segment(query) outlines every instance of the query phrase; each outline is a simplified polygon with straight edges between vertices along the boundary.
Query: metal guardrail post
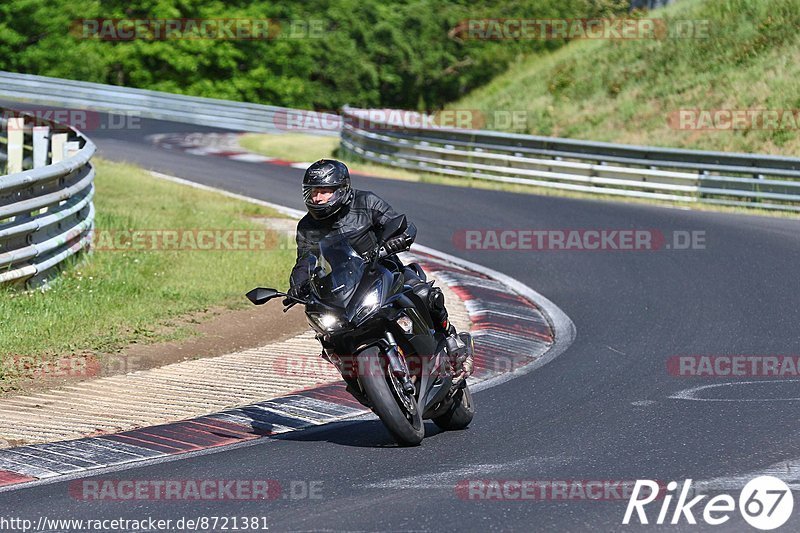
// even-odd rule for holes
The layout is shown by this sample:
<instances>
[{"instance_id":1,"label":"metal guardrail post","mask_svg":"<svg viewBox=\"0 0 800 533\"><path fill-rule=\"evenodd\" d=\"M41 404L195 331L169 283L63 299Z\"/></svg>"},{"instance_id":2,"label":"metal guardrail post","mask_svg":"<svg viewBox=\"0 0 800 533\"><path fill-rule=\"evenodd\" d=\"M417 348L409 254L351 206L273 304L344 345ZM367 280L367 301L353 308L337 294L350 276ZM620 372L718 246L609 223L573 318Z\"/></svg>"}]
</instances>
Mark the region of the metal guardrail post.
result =
<instances>
[{"instance_id":1,"label":"metal guardrail post","mask_svg":"<svg viewBox=\"0 0 800 533\"><path fill-rule=\"evenodd\" d=\"M40 168L47 165L48 153L49 127L45 126L34 126L32 138L33 146L33 168Z\"/></svg>"},{"instance_id":2,"label":"metal guardrail post","mask_svg":"<svg viewBox=\"0 0 800 533\"><path fill-rule=\"evenodd\" d=\"M22 171L23 155L24 131L25 122L23 118L10 118L7 123L7 158L6 173L10 174Z\"/></svg>"}]
</instances>

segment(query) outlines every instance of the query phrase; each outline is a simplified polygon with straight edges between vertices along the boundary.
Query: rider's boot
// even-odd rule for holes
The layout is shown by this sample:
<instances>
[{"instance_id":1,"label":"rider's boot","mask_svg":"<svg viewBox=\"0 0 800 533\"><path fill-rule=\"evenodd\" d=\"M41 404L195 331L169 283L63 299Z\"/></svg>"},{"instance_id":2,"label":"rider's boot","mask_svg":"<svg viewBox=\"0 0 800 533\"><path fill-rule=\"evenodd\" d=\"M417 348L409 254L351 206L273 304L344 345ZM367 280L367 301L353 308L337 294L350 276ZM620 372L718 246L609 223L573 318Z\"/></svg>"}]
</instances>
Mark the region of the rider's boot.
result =
<instances>
[{"instance_id":1,"label":"rider's boot","mask_svg":"<svg viewBox=\"0 0 800 533\"><path fill-rule=\"evenodd\" d=\"M444 304L444 296L438 287L433 287L429 294L429 309L437 330L445 336L445 344L453 371L453 378L454 386L462 386L465 381L473 372L473 350L471 336L467 333L458 334L455 328L449 321L447 311Z\"/></svg>"},{"instance_id":2,"label":"rider's boot","mask_svg":"<svg viewBox=\"0 0 800 533\"><path fill-rule=\"evenodd\" d=\"M448 326L448 335L445 342L452 367L454 369L453 378L453 386L457 388L463 386L469 376L473 373L474 363L474 354L473 343L471 335L465 332L457 333L452 325Z\"/></svg>"}]
</instances>

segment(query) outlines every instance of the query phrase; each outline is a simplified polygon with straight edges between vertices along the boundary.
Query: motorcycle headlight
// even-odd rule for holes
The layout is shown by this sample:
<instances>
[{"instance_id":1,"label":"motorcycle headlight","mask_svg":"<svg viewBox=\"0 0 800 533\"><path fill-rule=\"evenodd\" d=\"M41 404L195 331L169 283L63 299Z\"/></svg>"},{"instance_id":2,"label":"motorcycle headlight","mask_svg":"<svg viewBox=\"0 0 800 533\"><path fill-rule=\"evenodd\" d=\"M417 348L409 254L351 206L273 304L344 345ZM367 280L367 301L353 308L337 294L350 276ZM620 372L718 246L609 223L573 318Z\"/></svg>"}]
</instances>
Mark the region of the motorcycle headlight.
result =
<instances>
[{"instance_id":1,"label":"motorcycle headlight","mask_svg":"<svg viewBox=\"0 0 800 533\"><path fill-rule=\"evenodd\" d=\"M331 313L309 313L308 316L309 320L313 322L312 326L321 331L329 332L337 330L341 328L344 322L337 316Z\"/></svg>"},{"instance_id":2,"label":"motorcycle headlight","mask_svg":"<svg viewBox=\"0 0 800 533\"><path fill-rule=\"evenodd\" d=\"M381 286L379 282L367 294L360 303L360 307L353 318L356 323L365 318L375 311L380 306L381 296Z\"/></svg>"}]
</instances>

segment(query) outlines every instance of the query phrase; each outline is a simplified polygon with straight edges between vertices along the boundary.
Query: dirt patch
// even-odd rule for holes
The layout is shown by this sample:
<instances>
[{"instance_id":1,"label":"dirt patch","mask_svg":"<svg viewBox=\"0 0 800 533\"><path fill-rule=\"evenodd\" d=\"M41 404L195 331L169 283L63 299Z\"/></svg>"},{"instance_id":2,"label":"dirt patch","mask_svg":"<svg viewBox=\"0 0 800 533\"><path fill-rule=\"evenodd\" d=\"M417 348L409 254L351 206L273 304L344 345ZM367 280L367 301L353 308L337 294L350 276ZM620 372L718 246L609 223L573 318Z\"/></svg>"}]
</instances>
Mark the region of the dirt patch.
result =
<instances>
[{"instance_id":1,"label":"dirt patch","mask_svg":"<svg viewBox=\"0 0 800 533\"><path fill-rule=\"evenodd\" d=\"M309 329L302 307L296 307L286 313L282 313L282 308L276 301L270 304L233 311L209 310L212 315L195 326L197 336L181 341L142 345L132 345L125 349L118 357L135 359L138 366L132 370L142 370L176 362L207 357L213 357L281 341L301 333ZM112 365L104 369L104 375L112 375L116 373ZM113 355L108 363L113 363Z\"/></svg>"},{"instance_id":2,"label":"dirt patch","mask_svg":"<svg viewBox=\"0 0 800 533\"><path fill-rule=\"evenodd\" d=\"M23 395L98 378L145 370L188 360L213 357L262 346L287 339L309 330L302 307L298 305L285 314L278 302L272 302L267 305L236 310L217 308L173 319L169 329L188 328L194 335L187 339L149 344L133 343L117 353L103 353L83 352L56 358L43 367L30 371L30 376L15 381L11 389L0 393L0 397Z\"/></svg>"}]
</instances>

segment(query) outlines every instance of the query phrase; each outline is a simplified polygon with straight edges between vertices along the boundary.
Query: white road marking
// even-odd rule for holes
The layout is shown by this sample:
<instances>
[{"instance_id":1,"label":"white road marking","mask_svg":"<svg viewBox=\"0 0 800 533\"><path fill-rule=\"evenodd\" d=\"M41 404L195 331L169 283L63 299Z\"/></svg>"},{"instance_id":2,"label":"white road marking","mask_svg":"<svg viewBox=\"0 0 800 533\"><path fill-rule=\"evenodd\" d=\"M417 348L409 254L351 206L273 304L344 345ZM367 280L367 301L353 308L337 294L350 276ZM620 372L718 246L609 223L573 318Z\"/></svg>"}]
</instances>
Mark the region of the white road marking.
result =
<instances>
[{"instance_id":1,"label":"white road marking","mask_svg":"<svg viewBox=\"0 0 800 533\"><path fill-rule=\"evenodd\" d=\"M242 154L229 155L228 158L233 160L247 162L257 163L273 161L276 158L259 155L257 154L244 153Z\"/></svg>"},{"instance_id":2,"label":"white road marking","mask_svg":"<svg viewBox=\"0 0 800 533\"><path fill-rule=\"evenodd\" d=\"M790 401L800 401L800 397L782 398L703 398L697 397L697 394L702 391L714 388L731 387L745 385L758 384L762 385L767 384L773 384L798 383L800 380L792 379L782 379L780 380L768 380L750 381L730 382L706 385L691 388L682 390L668 397L669 399L710 402L767 402Z\"/></svg>"},{"instance_id":3,"label":"white road marking","mask_svg":"<svg viewBox=\"0 0 800 533\"><path fill-rule=\"evenodd\" d=\"M499 463L479 464L437 472L421 474L360 485L361 488L382 489L449 489L454 490L458 482L467 479L474 479L483 475L490 475L496 472L511 471L517 468L534 464L538 466L542 466L555 464L559 465L570 459L563 456L538 458L532 457L506 463Z\"/></svg>"},{"instance_id":4,"label":"white road marking","mask_svg":"<svg viewBox=\"0 0 800 533\"><path fill-rule=\"evenodd\" d=\"M800 459L794 459L773 464L765 468L741 475L720 477L707 480L693 481L693 485L697 493L715 491L739 491L751 480L757 477L766 475L776 477L786 482L792 490L800 490Z\"/></svg>"}]
</instances>

